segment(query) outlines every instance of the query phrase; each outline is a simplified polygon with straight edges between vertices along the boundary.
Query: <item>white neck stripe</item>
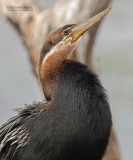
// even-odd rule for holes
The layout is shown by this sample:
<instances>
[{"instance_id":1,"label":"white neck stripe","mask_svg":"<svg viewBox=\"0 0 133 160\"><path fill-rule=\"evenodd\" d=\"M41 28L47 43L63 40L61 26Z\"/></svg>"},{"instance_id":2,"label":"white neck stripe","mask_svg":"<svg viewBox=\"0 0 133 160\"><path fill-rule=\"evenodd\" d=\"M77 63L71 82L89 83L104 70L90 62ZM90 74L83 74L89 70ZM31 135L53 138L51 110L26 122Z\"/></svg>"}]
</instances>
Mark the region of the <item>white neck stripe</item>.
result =
<instances>
[{"instance_id":1,"label":"white neck stripe","mask_svg":"<svg viewBox=\"0 0 133 160\"><path fill-rule=\"evenodd\" d=\"M43 65L50 55L51 57L52 53L53 55L54 53L64 42L64 40L67 38L62 38L64 39L57 44L55 44L57 45L53 47L46 55L43 60L42 65Z\"/></svg>"}]
</instances>

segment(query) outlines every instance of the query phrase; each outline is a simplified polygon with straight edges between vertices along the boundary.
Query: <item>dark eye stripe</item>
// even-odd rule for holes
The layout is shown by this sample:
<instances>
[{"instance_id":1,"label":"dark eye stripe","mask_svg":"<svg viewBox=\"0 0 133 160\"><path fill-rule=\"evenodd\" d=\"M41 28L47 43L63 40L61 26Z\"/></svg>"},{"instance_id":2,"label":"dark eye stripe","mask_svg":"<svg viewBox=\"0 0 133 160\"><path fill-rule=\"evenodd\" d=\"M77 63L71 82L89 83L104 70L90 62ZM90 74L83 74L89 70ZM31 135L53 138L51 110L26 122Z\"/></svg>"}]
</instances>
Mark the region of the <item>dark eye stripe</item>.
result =
<instances>
[{"instance_id":1,"label":"dark eye stripe","mask_svg":"<svg viewBox=\"0 0 133 160\"><path fill-rule=\"evenodd\" d=\"M76 26L76 24L68 24L70 25L65 25L62 29L64 30L73 26Z\"/></svg>"}]
</instances>

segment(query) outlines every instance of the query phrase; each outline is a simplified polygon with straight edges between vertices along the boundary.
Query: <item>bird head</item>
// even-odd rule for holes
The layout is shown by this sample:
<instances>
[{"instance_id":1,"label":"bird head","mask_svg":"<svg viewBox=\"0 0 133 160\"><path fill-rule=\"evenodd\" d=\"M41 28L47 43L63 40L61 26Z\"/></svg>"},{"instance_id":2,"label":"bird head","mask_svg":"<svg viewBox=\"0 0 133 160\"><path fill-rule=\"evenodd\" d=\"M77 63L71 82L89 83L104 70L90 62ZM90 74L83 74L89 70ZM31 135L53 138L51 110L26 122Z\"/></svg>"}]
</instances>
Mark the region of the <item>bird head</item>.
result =
<instances>
[{"instance_id":1,"label":"bird head","mask_svg":"<svg viewBox=\"0 0 133 160\"><path fill-rule=\"evenodd\" d=\"M50 34L49 35L45 41L41 51L41 61L44 65L45 60L54 53L58 50L63 50L63 49L70 53L68 50L71 48L71 53L75 48L76 44L77 44L80 37L82 37L83 34L97 23L110 11L111 7L109 8L108 8L96 15L91 18L86 22L78 25L76 24L72 24L66 25L57 29Z\"/></svg>"},{"instance_id":2,"label":"bird head","mask_svg":"<svg viewBox=\"0 0 133 160\"><path fill-rule=\"evenodd\" d=\"M78 24L72 24L66 25L57 29L51 33L50 33L46 39L42 48L40 56L39 69L39 77L44 94L46 99L53 99L50 97L52 97L55 91L55 87L57 83L55 85L55 81L56 83L59 76L59 74L58 72L61 65L63 61L69 57L74 51L78 43L78 41L83 34L93 26L97 23L109 12L111 8L108 8L91 18L86 22L82 24L76 25Z\"/></svg>"}]
</instances>

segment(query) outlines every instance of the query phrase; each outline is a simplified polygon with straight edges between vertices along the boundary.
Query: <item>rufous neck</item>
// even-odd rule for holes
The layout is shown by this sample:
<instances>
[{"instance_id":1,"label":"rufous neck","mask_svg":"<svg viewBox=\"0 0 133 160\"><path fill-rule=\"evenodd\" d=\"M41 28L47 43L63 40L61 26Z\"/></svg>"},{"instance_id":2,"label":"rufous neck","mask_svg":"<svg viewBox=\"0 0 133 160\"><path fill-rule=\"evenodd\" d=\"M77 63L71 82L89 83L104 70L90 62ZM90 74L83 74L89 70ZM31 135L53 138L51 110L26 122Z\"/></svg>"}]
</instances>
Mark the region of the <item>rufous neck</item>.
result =
<instances>
[{"instance_id":1,"label":"rufous neck","mask_svg":"<svg viewBox=\"0 0 133 160\"><path fill-rule=\"evenodd\" d=\"M49 51L43 59L42 62L39 67L39 77L41 85L45 98L47 101L51 101L52 100L55 93L56 88L58 83L58 81L60 74L63 70L63 67L66 65L63 65L63 63L73 52L76 47L76 46L74 43L72 46L71 42L71 38L69 38L60 45L61 46L53 47L53 49Z\"/></svg>"}]
</instances>

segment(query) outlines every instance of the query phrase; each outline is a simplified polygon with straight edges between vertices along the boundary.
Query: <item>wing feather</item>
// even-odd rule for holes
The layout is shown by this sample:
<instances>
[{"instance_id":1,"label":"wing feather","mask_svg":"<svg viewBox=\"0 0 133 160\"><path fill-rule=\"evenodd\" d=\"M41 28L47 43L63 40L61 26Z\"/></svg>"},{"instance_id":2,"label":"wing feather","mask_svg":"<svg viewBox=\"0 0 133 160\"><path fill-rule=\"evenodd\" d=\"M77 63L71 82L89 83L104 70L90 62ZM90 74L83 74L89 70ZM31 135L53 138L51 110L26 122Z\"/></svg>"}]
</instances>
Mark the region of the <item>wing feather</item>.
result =
<instances>
[{"instance_id":1,"label":"wing feather","mask_svg":"<svg viewBox=\"0 0 133 160\"><path fill-rule=\"evenodd\" d=\"M17 153L21 151L21 148L25 146L30 140L30 135L29 131L25 126L24 124L25 120L33 117L37 115L39 112L47 110L46 109L47 103L43 102L44 103L39 102L35 102L31 105L25 105L25 107L24 108L20 108L16 109L18 113L17 116L14 117L10 119L4 124L1 126L0 131L0 160L6 160L10 159L10 160L15 156L17 156Z\"/></svg>"}]
</instances>

